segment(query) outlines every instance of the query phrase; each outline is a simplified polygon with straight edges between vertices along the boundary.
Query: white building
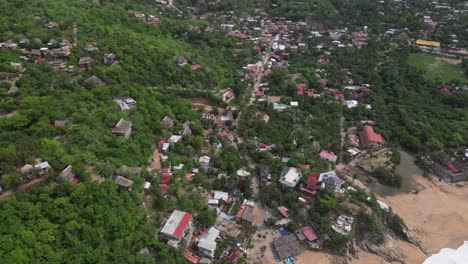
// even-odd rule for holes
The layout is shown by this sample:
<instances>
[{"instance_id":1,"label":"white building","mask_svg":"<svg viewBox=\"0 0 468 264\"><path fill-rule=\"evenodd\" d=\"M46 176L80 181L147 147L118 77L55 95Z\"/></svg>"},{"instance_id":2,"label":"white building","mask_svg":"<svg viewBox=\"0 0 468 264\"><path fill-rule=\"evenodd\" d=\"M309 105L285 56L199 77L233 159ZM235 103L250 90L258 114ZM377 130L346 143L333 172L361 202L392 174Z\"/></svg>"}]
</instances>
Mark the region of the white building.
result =
<instances>
[{"instance_id":1,"label":"white building","mask_svg":"<svg viewBox=\"0 0 468 264\"><path fill-rule=\"evenodd\" d=\"M213 259L217 244L216 240L219 236L220 231L214 227L211 227L201 236L198 242L197 246L201 253L208 258Z\"/></svg>"},{"instance_id":2,"label":"white building","mask_svg":"<svg viewBox=\"0 0 468 264\"><path fill-rule=\"evenodd\" d=\"M192 222L192 215L189 213L177 210L174 210L173 212L163 227L160 232L161 235L168 240L167 244L172 247L177 248L181 241L191 228Z\"/></svg>"},{"instance_id":3,"label":"white building","mask_svg":"<svg viewBox=\"0 0 468 264\"><path fill-rule=\"evenodd\" d=\"M199 158L199 163L201 167L202 168L206 171L210 170L209 169L209 165L211 158L209 156L205 155L204 155Z\"/></svg>"},{"instance_id":4,"label":"white building","mask_svg":"<svg viewBox=\"0 0 468 264\"><path fill-rule=\"evenodd\" d=\"M358 106L358 101L354 100L345 100L344 103L347 107L349 109L354 108Z\"/></svg>"},{"instance_id":5,"label":"white building","mask_svg":"<svg viewBox=\"0 0 468 264\"><path fill-rule=\"evenodd\" d=\"M298 169L290 167L285 167L282 171L280 177L280 182L283 186L288 187L294 188L297 184L299 180L302 176L301 172Z\"/></svg>"}]
</instances>

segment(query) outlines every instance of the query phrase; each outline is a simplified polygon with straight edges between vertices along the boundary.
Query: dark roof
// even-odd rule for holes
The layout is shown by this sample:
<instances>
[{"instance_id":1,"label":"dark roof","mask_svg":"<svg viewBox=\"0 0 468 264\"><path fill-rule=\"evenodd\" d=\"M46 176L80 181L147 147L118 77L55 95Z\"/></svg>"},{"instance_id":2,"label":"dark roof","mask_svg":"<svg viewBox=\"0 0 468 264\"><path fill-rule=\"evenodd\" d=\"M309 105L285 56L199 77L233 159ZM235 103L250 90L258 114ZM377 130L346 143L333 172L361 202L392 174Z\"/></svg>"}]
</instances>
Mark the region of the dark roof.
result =
<instances>
[{"instance_id":1,"label":"dark roof","mask_svg":"<svg viewBox=\"0 0 468 264\"><path fill-rule=\"evenodd\" d=\"M274 251L278 256L281 260L291 256L296 256L300 254L304 251L304 248L296 238L296 236L292 234L288 234L290 235L284 235L280 237L273 240L272 244Z\"/></svg>"},{"instance_id":2,"label":"dark roof","mask_svg":"<svg viewBox=\"0 0 468 264\"><path fill-rule=\"evenodd\" d=\"M64 180L68 181L72 180L75 176L75 175L72 171L72 167L73 166L69 165L57 176L60 178Z\"/></svg>"},{"instance_id":3,"label":"dark roof","mask_svg":"<svg viewBox=\"0 0 468 264\"><path fill-rule=\"evenodd\" d=\"M318 180L320 175L320 172L312 172L306 182L307 185L311 187L317 187Z\"/></svg>"},{"instance_id":4,"label":"dark roof","mask_svg":"<svg viewBox=\"0 0 468 264\"><path fill-rule=\"evenodd\" d=\"M118 174L122 174L126 173L139 174L141 173L142 169L141 167L129 167L124 165L120 167L116 170L117 175Z\"/></svg>"},{"instance_id":5,"label":"dark roof","mask_svg":"<svg viewBox=\"0 0 468 264\"><path fill-rule=\"evenodd\" d=\"M247 207L244 212L242 216L242 219L251 223L253 223L255 219L255 218L253 214L253 208L249 207Z\"/></svg>"},{"instance_id":6,"label":"dark roof","mask_svg":"<svg viewBox=\"0 0 468 264\"><path fill-rule=\"evenodd\" d=\"M122 176L117 176L115 180L115 183L121 187L126 188L131 188L133 185L133 181L130 180Z\"/></svg>"},{"instance_id":7,"label":"dark roof","mask_svg":"<svg viewBox=\"0 0 468 264\"><path fill-rule=\"evenodd\" d=\"M129 130L131 130L133 124L132 123L132 122L124 120L125 119L120 119L119 121L114 128L113 127L112 133L119 134L124 134Z\"/></svg>"}]
</instances>

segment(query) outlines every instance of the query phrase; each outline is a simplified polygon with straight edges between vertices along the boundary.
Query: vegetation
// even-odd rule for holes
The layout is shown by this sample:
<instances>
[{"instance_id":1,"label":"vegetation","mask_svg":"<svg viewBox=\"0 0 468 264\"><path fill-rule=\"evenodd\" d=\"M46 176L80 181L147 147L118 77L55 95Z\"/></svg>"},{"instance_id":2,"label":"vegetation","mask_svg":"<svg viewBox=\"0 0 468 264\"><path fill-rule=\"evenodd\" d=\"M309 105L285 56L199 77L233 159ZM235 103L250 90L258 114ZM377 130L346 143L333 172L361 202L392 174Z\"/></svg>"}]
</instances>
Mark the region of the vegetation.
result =
<instances>
[{"instance_id":1,"label":"vegetation","mask_svg":"<svg viewBox=\"0 0 468 264\"><path fill-rule=\"evenodd\" d=\"M401 187L403 180L402 176L384 168L380 167L374 170L374 174L380 183L390 186L395 187Z\"/></svg>"},{"instance_id":2,"label":"vegetation","mask_svg":"<svg viewBox=\"0 0 468 264\"><path fill-rule=\"evenodd\" d=\"M460 66L447 61L454 61L457 59L449 59L426 53L412 53L408 59L408 63L416 68L425 72L424 77L430 80L434 80L439 81L445 83L458 82L463 83L467 83L468 79Z\"/></svg>"},{"instance_id":3,"label":"vegetation","mask_svg":"<svg viewBox=\"0 0 468 264\"><path fill-rule=\"evenodd\" d=\"M137 195L126 191L120 192L115 184L111 181L107 181L101 184L85 183L75 186L66 184L55 187L48 185L34 187L28 194L21 194L0 203L0 238L2 242L0 248L0 256L5 263L30 263L34 262L55 263L69 263L73 262L90 263L154 263L154 259L138 253L143 247L148 247L158 260L164 263L182 263L183 259L180 254L154 238L155 225L139 212L138 206L141 202Z\"/></svg>"}]
</instances>

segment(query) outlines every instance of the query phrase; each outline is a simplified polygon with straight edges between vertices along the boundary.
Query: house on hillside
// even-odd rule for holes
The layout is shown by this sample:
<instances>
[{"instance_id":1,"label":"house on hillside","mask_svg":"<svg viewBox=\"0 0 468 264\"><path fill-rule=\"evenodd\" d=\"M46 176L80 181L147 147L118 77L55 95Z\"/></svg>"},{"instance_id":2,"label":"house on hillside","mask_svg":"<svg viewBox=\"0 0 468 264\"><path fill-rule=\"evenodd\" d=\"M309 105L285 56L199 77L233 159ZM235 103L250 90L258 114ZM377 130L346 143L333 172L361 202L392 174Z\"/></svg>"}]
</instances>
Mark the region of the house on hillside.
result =
<instances>
[{"instance_id":1,"label":"house on hillside","mask_svg":"<svg viewBox=\"0 0 468 264\"><path fill-rule=\"evenodd\" d=\"M379 134L374 131L373 127L369 125L364 125L363 130L359 132L359 136L360 142L362 148L366 148L379 147L383 145L384 143L383 137Z\"/></svg>"},{"instance_id":2,"label":"house on hillside","mask_svg":"<svg viewBox=\"0 0 468 264\"><path fill-rule=\"evenodd\" d=\"M168 240L167 243L170 246L174 248L178 248L181 242L184 238L187 235L191 232L192 224L192 215L189 213L177 210L174 210L169 218L164 225L160 232L161 236Z\"/></svg>"},{"instance_id":3,"label":"house on hillside","mask_svg":"<svg viewBox=\"0 0 468 264\"><path fill-rule=\"evenodd\" d=\"M88 57L84 57L80 58L78 63L80 68L85 69L91 69L93 65L94 60L92 58Z\"/></svg>"},{"instance_id":4,"label":"house on hillside","mask_svg":"<svg viewBox=\"0 0 468 264\"><path fill-rule=\"evenodd\" d=\"M280 177L280 183L285 187L287 187L294 188L297 184L299 180L302 176L301 172L296 168L290 167L285 167L282 171Z\"/></svg>"},{"instance_id":5,"label":"house on hillside","mask_svg":"<svg viewBox=\"0 0 468 264\"><path fill-rule=\"evenodd\" d=\"M324 188L325 186L329 187L336 192L341 192L341 187L345 182L341 179L338 177L334 171L329 171L331 172L321 173L319 177L318 182L321 183L321 188Z\"/></svg>"},{"instance_id":6,"label":"house on hillside","mask_svg":"<svg viewBox=\"0 0 468 264\"><path fill-rule=\"evenodd\" d=\"M130 174L135 176L138 177L141 175L142 168L140 167L130 167L123 165L116 170L116 174L121 175L123 175Z\"/></svg>"},{"instance_id":7,"label":"house on hillside","mask_svg":"<svg viewBox=\"0 0 468 264\"><path fill-rule=\"evenodd\" d=\"M106 65L112 65L117 62L117 56L113 53L106 53L105 55L104 53L103 59L103 63Z\"/></svg>"},{"instance_id":8,"label":"house on hillside","mask_svg":"<svg viewBox=\"0 0 468 264\"><path fill-rule=\"evenodd\" d=\"M166 126L171 127L174 125L174 121L169 117L166 115L162 120L162 121Z\"/></svg>"},{"instance_id":9,"label":"house on hillside","mask_svg":"<svg viewBox=\"0 0 468 264\"><path fill-rule=\"evenodd\" d=\"M199 158L199 162L200 166L203 170L208 171L210 167L209 163L210 163L211 158L209 156L205 155L204 155Z\"/></svg>"},{"instance_id":10,"label":"house on hillside","mask_svg":"<svg viewBox=\"0 0 468 264\"><path fill-rule=\"evenodd\" d=\"M306 200L311 201L315 196L317 194L319 177L320 177L320 172L311 172L309 176L305 183L301 184L300 187L301 194Z\"/></svg>"},{"instance_id":11,"label":"house on hillside","mask_svg":"<svg viewBox=\"0 0 468 264\"><path fill-rule=\"evenodd\" d=\"M201 254L210 259L213 259L214 257L215 252L217 244L216 240L219 237L220 231L214 227L210 227L208 230L201 235L198 241L197 246Z\"/></svg>"},{"instance_id":12,"label":"house on hillside","mask_svg":"<svg viewBox=\"0 0 468 264\"><path fill-rule=\"evenodd\" d=\"M282 260L290 257L300 255L305 249L299 241L297 240L295 235L291 234L287 235L284 235L280 237L274 239L272 243L272 247L273 251L278 258L278 259Z\"/></svg>"},{"instance_id":13,"label":"house on hillside","mask_svg":"<svg viewBox=\"0 0 468 264\"><path fill-rule=\"evenodd\" d=\"M331 162L336 162L338 157L332 152L330 152L332 151L322 150L319 155L321 158L327 160Z\"/></svg>"},{"instance_id":14,"label":"house on hillside","mask_svg":"<svg viewBox=\"0 0 468 264\"><path fill-rule=\"evenodd\" d=\"M59 182L68 182L73 185L78 183L80 180L72 171L72 167L73 166L69 165L57 176L56 180Z\"/></svg>"},{"instance_id":15,"label":"house on hillside","mask_svg":"<svg viewBox=\"0 0 468 264\"><path fill-rule=\"evenodd\" d=\"M115 180L115 183L121 188L125 189L129 191L132 191L132 188L134 183L133 181L126 178L122 176L117 176Z\"/></svg>"},{"instance_id":16,"label":"house on hillside","mask_svg":"<svg viewBox=\"0 0 468 264\"><path fill-rule=\"evenodd\" d=\"M112 133L117 135L122 136L126 139L130 139L129 138L132 132L132 127L133 123L129 121L127 121L121 118L114 128L112 129Z\"/></svg>"},{"instance_id":17,"label":"house on hillside","mask_svg":"<svg viewBox=\"0 0 468 264\"><path fill-rule=\"evenodd\" d=\"M93 84L96 86L100 87L101 86L105 86L105 84L101 79L94 75L90 77L85 81L85 82Z\"/></svg>"},{"instance_id":18,"label":"house on hillside","mask_svg":"<svg viewBox=\"0 0 468 264\"><path fill-rule=\"evenodd\" d=\"M225 91L220 93L220 97L224 102L228 103L235 98L235 95L232 89L229 88Z\"/></svg>"}]
</instances>

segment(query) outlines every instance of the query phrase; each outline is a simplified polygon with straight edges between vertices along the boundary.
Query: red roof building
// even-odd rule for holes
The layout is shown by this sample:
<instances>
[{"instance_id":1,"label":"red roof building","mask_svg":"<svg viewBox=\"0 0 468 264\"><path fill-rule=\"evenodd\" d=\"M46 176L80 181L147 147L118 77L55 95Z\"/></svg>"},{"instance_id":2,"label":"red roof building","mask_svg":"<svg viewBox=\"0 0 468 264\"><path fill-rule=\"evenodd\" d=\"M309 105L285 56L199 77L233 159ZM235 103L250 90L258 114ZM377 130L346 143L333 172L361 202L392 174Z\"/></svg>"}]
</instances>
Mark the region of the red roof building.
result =
<instances>
[{"instance_id":1,"label":"red roof building","mask_svg":"<svg viewBox=\"0 0 468 264\"><path fill-rule=\"evenodd\" d=\"M177 210L174 210L173 212L161 230L161 234L169 240L168 244L174 247L178 247L179 242L183 238L185 231L189 229L191 225L192 215L189 213Z\"/></svg>"},{"instance_id":2,"label":"red roof building","mask_svg":"<svg viewBox=\"0 0 468 264\"><path fill-rule=\"evenodd\" d=\"M318 181L320 174L320 172L313 172L311 173L310 173L309 177L304 184L301 184L300 187L301 193L304 198L309 201L313 200L317 192L318 186Z\"/></svg>"},{"instance_id":3,"label":"red roof building","mask_svg":"<svg viewBox=\"0 0 468 264\"><path fill-rule=\"evenodd\" d=\"M305 83L298 83L297 85L296 83L297 95L303 96L301 95L304 95L304 89L307 88L307 84Z\"/></svg>"},{"instance_id":4,"label":"red roof building","mask_svg":"<svg viewBox=\"0 0 468 264\"><path fill-rule=\"evenodd\" d=\"M277 208L279 212L283 217L287 217L289 216L288 211L289 211L286 207L282 206L280 206Z\"/></svg>"},{"instance_id":5,"label":"red roof building","mask_svg":"<svg viewBox=\"0 0 468 264\"><path fill-rule=\"evenodd\" d=\"M195 65L191 65L191 70L193 70L193 71L198 69L202 67L201 66L200 64L193 64Z\"/></svg>"},{"instance_id":6,"label":"red roof building","mask_svg":"<svg viewBox=\"0 0 468 264\"><path fill-rule=\"evenodd\" d=\"M318 236L315 231L311 226L305 226L301 228L300 229L302 233L309 242L314 241L318 239Z\"/></svg>"},{"instance_id":7,"label":"red roof building","mask_svg":"<svg viewBox=\"0 0 468 264\"><path fill-rule=\"evenodd\" d=\"M382 136L374 131L372 126L369 125L365 125L360 133L359 131L360 144L361 142L361 147L365 148L382 145L384 142Z\"/></svg>"},{"instance_id":8,"label":"red roof building","mask_svg":"<svg viewBox=\"0 0 468 264\"><path fill-rule=\"evenodd\" d=\"M186 250L184 255L185 259L186 259L192 264L198 264L201 258L201 257L195 255L192 251L188 250Z\"/></svg>"},{"instance_id":9,"label":"red roof building","mask_svg":"<svg viewBox=\"0 0 468 264\"><path fill-rule=\"evenodd\" d=\"M237 250L231 250L226 256L226 260L232 263L238 258L242 255L243 252L239 249L235 249Z\"/></svg>"},{"instance_id":10,"label":"red roof building","mask_svg":"<svg viewBox=\"0 0 468 264\"><path fill-rule=\"evenodd\" d=\"M447 162L446 164L447 166L450 170L451 171L454 173L460 173L460 170L457 168L455 166L452 162Z\"/></svg>"},{"instance_id":11,"label":"red roof building","mask_svg":"<svg viewBox=\"0 0 468 264\"><path fill-rule=\"evenodd\" d=\"M333 95L335 98L336 99L340 100L344 100L344 95L341 93L333 93Z\"/></svg>"}]
</instances>

